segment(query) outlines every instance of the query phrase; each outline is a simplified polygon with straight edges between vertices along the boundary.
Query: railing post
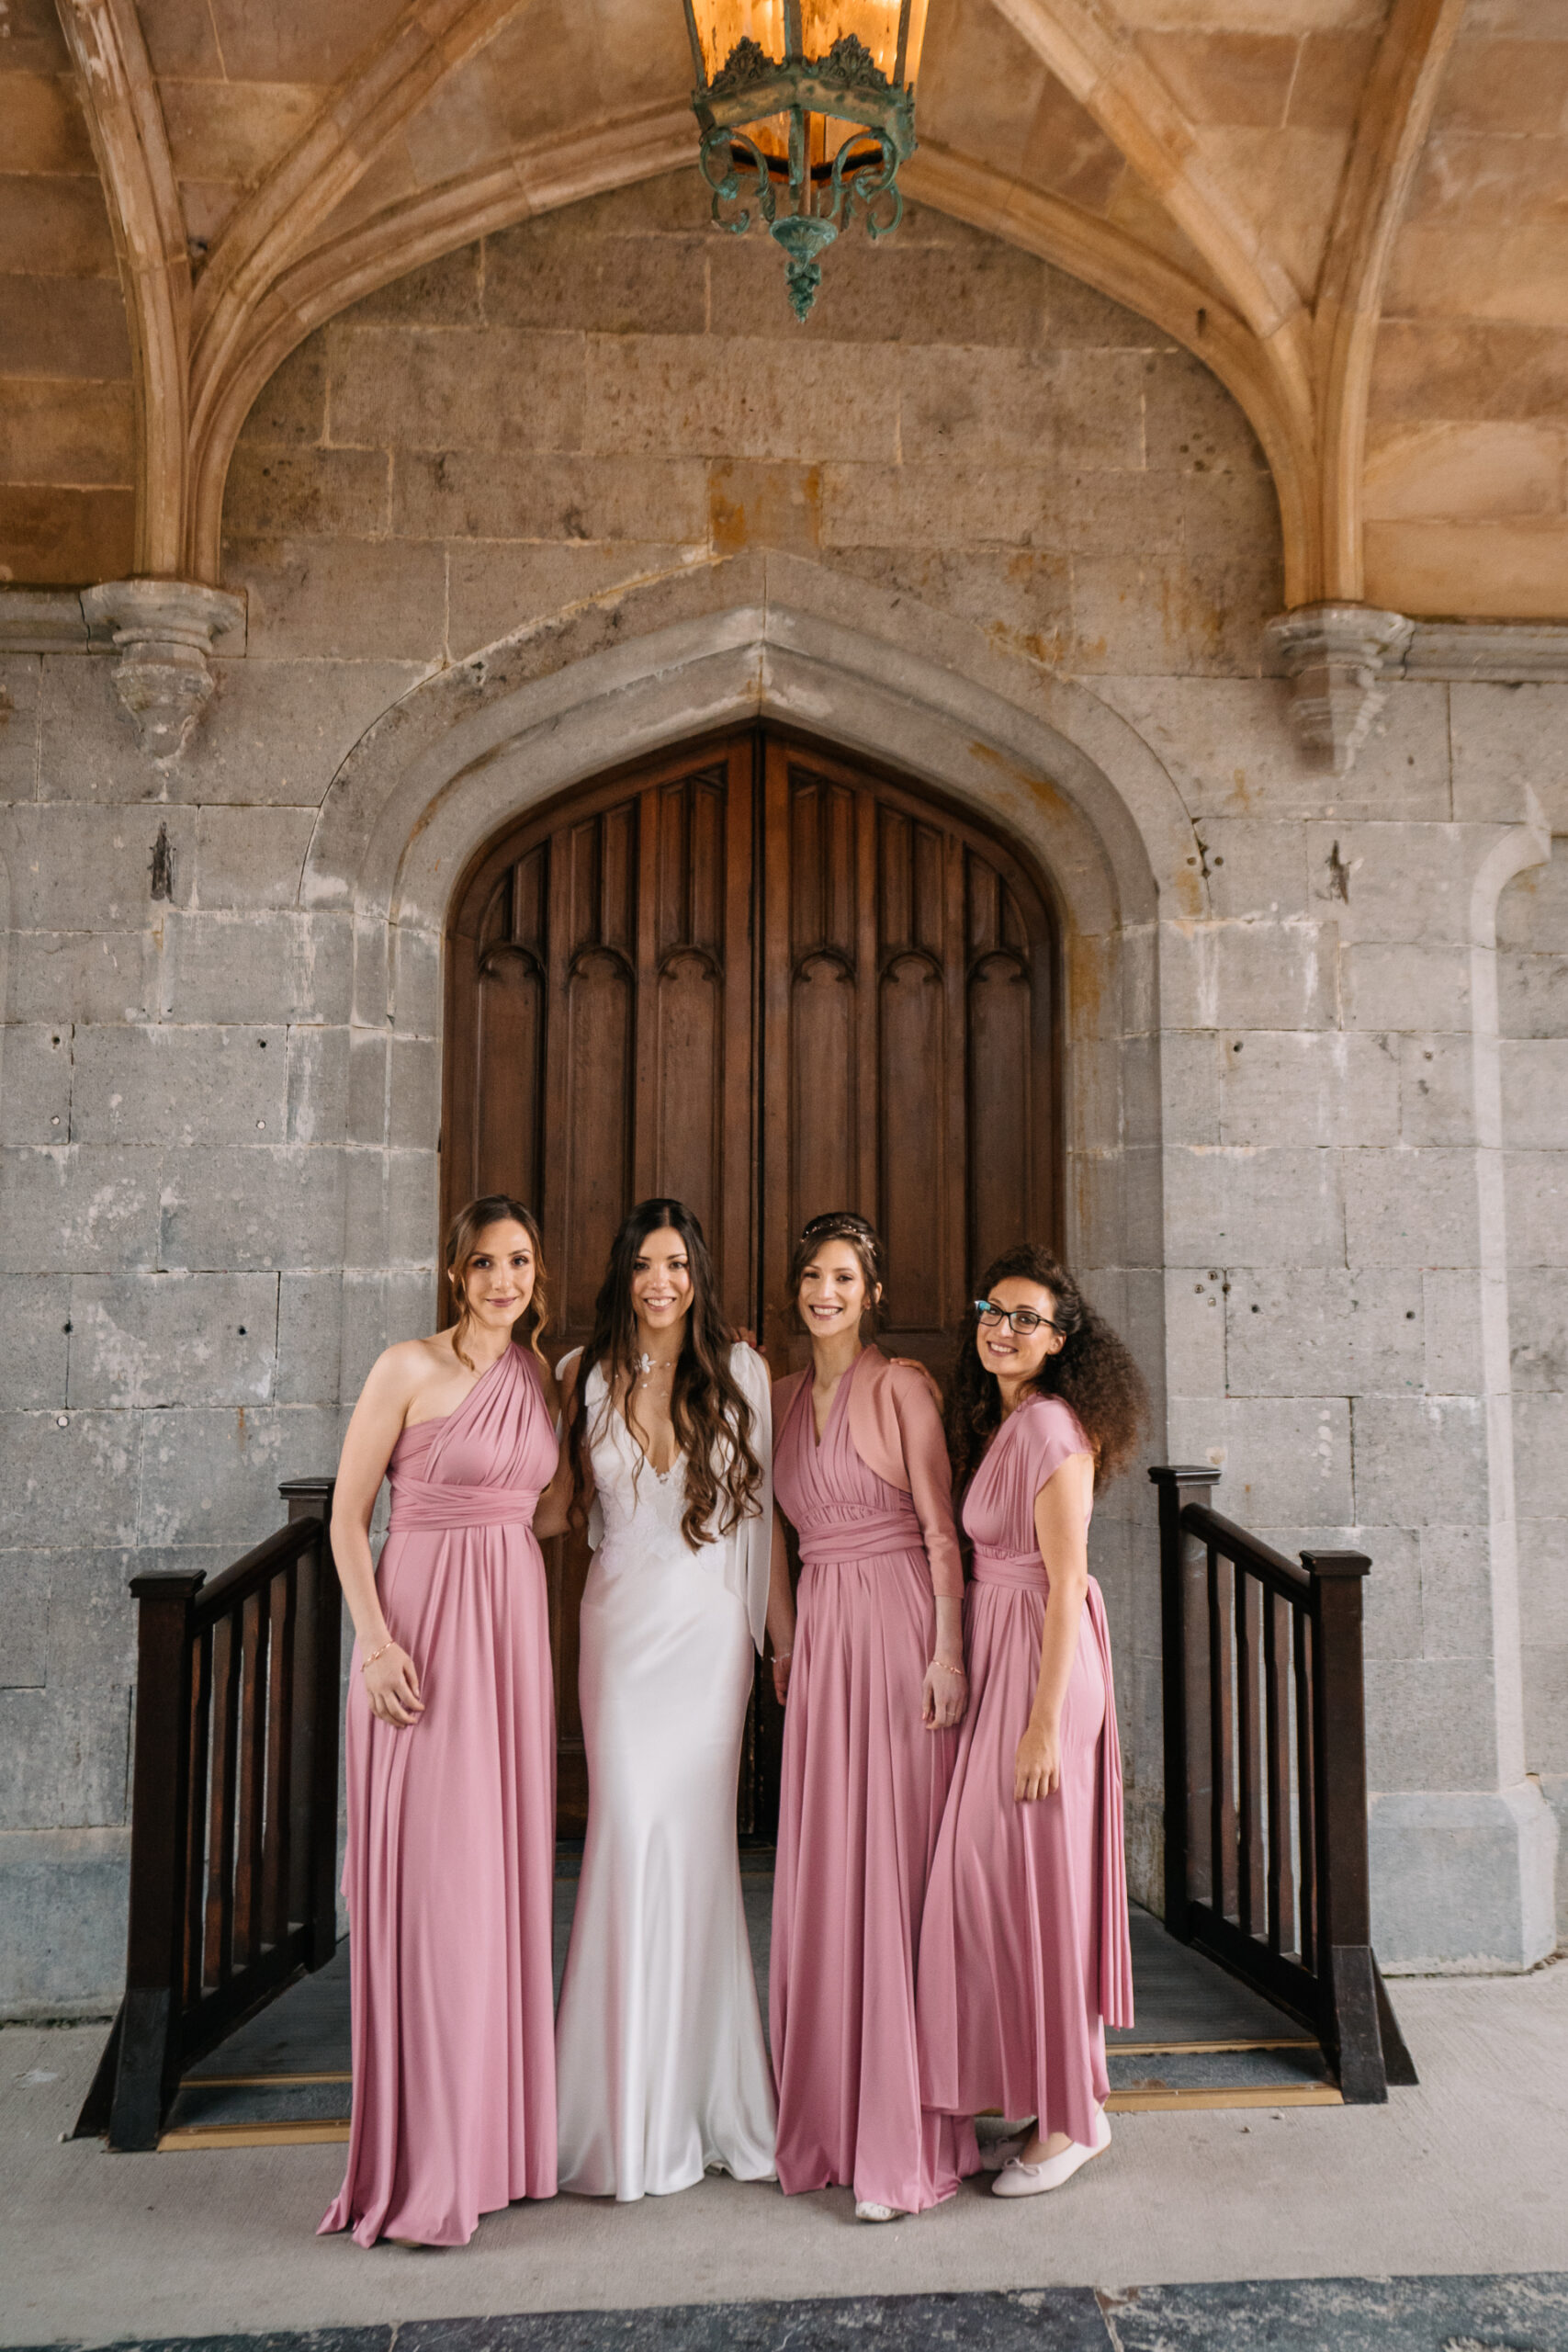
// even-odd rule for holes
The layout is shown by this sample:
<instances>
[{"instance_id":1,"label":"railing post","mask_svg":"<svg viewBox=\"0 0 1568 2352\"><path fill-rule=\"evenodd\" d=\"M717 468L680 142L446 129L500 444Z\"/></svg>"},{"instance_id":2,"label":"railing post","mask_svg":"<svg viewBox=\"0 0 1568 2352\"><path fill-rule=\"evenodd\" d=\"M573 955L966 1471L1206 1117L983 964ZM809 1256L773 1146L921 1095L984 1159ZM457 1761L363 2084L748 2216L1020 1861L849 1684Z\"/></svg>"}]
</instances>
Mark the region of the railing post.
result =
<instances>
[{"instance_id":1,"label":"railing post","mask_svg":"<svg viewBox=\"0 0 1568 2352\"><path fill-rule=\"evenodd\" d=\"M1202 1501L1220 1478L1221 1470L1211 1465L1154 1465L1148 1474L1157 1491L1160 1549L1164 1778L1164 1894L1166 1928L1181 1941L1190 1941L1190 1728L1194 1706L1201 1706L1204 1671L1190 1643L1187 1547L1180 1525L1181 1511L1189 1501Z\"/></svg>"},{"instance_id":2,"label":"railing post","mask_svg":"<svg viewBox=\"0 0 1568 2352\"><path fill-rule=\"evenodd\" d=\"M311 1606L299 1611L300 1643L299 1664L309 1719L305 1760L309 1828L305 1870L306 1906L306 1967L315 1972L331 1961L336 1947L338 1783L341 1668L342 1598L331 1545L331 1519L335 1481L329 1476L283 1481L278 1490L288 1504L289 1522L318 1516L322 1523L311 1575Z\"/></svg>"},{"instance_id":3,"label":"railing post","mask_svg":"<svg viewBox=\"0 0 1568 2352\"><path fill-rule=\"evenodd\" d=\"M202 1570L136 1575L129 1587L138 1604L138 1671L131 1815L132 1822L126 1991L117 2030L118 2046L108 2125L109 2147L126 2151L154 2149L178 2080L181 2061L180 2027L191 1704L190 1604L206 1579Z\"/></svg>"},{"instance_id":4,"label":"railing post","mask_svg":"<svg viewBox=\"0 0 1568 2352\"><path fill-rule=\"evenodd\" d=\"M1352 1551L1303 1551L1302 1561L1311 1577L1314 1636L1314 1741L1317 1844L1318 1973L1324 1994L1320 2030L1334 2054L1346 2103L1385 2103L1387 2086L1378 2010L1376 1973L1371 1945L1361 1584L1371 1565L1368 1555Z\"/></svg>"}]
</instances>

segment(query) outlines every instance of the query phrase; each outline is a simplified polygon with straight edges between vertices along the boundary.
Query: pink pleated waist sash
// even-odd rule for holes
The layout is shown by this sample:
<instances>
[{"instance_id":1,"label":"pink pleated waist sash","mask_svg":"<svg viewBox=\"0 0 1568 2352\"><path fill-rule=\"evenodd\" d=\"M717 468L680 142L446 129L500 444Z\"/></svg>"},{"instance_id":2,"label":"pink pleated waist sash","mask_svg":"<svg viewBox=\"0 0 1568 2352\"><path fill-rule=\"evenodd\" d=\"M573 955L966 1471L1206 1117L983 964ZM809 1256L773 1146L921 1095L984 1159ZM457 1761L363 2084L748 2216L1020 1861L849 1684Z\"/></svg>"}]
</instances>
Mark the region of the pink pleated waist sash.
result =
<instances>
[{"instance_id":1,"label":"pink pleated waist sash","mask_svg":"<svg viewBox=\"0 0 1568 2352\"><path fill-rule=\"evenodd\" d=\"M825 1524L799 1533L801 1560L804 1566L845 1566L879 1554L923 1550L923 1537L919 1519L911 1502L901 1510L867 1513L863 1518L840 1525Z\"/></svg>"},{"instance_id":2,"label":"pink pleated waist sash","mask_svg":"<svg viewBox=\"0 0 1568 2352\"><path fill-rule=\"evenodd\" d=\"M1036 1589L1043 1594L1049 1591L1049 1580L1038 1550L1025 1555L976 1546L972 1554L972 1579L974 1583L1023 1589Z\"/></svg>"},{"instance_id":3,"label":"pink pleated waist sash","mask_svg":"<svg viewBox=\"0 0 1568 2352\"><path fill-rule=\"evenodd\" d=\"M536 1490L428 1481L400 1473L392 1476L392 1498L389 1532L457 1531L518 1523L530 1527L540 1496Z\"/></svg>"}]
</instances>

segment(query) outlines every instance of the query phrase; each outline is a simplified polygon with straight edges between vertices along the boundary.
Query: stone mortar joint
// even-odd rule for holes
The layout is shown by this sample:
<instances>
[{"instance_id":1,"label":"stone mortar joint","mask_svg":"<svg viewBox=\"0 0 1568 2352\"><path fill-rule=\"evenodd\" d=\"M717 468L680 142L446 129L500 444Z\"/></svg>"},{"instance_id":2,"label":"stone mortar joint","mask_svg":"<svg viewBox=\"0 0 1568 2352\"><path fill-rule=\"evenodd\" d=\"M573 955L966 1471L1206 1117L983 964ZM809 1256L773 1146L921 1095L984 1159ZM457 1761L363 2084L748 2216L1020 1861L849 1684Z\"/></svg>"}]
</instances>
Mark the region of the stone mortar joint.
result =
<instances>
[{"instance_id":1,"label":"stone mortar joint","mask_svg":"<svg viewBox=\"0 0 1568 2352\"><path fill-rule=\"evenodd\" d=\"M96 585L83 592L82 605L89 628L108 628L118 655L115 674L117 694L134 724L140 747L157 767L165 771L181 756L215 688L208 654L215 639L242 627L245 616L244 598L202 583L154 579L132 579Z\"/></svg>"},{"instance_id":2,"label":"stone mortar joint","mask_svg":"<svg viewBox=\"0 0 1568 2352\"><path fill-rule=\"evenodd\" d=\"M1313 765L1340 776L1348 772L1385 697L1379 677L1402 656L1413 632L1414 622L1399 613L1349 602L1321 602L1283 612L1266 624L1266 635L1292 684L1292 712L1299 741Z\"/></svg>"}]
</instances>

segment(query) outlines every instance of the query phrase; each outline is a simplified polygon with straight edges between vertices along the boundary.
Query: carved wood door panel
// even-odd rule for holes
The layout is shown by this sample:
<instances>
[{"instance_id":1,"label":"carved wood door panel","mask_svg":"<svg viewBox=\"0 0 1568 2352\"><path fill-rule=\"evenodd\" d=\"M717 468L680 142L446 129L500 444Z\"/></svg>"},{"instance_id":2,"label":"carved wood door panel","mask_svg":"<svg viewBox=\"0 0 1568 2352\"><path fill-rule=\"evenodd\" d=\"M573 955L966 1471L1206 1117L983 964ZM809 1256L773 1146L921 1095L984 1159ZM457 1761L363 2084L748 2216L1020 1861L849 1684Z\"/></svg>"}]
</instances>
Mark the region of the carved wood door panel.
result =
<instances>
[{"instance_id":1,"label":"carved wood door panel","mask_svg":"<svg viewBox=\"0 0 1568 2352\"><path fill-rule=\"evenodd\" d=\"M888 1351L921 1358L941 1375L970 1283L1002 1246L1025 1236L1055 1241L1059 1224L1056 1154L1054 929L1037 884L998 843L931 799L800 744L774 738L764 752L763 1096L762 1278L767 1348L776 1368L807 1359L784 1289L790 1239L821 1209L851 1205L874 1218L887 1248Z\"/></svg>"},{"instance_id":2,"label":"carved wood door panel","mask_svg":"<svg viewBox=\"0 0 1568 2352\"><path fill-rule=\"evenodd\" d=\"M464 891L448 956L448 1088L443 1164L447 1214L480 1193L510 1191L536 1210L549 1273L551 1361L586 1340L613 1235L631 1203L659 1193L684 1199L699 1215L716 1259L724 1310L737 1326L755 1326L752 741L743 737L680 755L593 787L511 834L488 854ZM586 1776L577 1691L578 1610L589 1554L580 1538L547 1545L558 1734L558 1817L562 1835L580 1835L586 1813Z\"/></svg>"},{"instance_id":3,"label":"carved wood door panel","mask_svg":"<svg viewBox=\"0 0 1568 2352\"><path fill-rule=\"evenodd\" d=\"M685 1198L701 1216L714 1250L726 1316L757 1332L777 1373L806 1358L784 1294L790 1244L806 1218L826 1207L856 1206L877 1220L889 1247L890 1346L941 1367L970 1282L998 1248L1025 1233L1055 1240L1058 1227L1055 931L1039 887L1003 844L924 794L768 730L751 729L663 756L583 788L517 825L485 854L460 892L449 944L443 1184L446 1215L480 1192L512 1191L537 1210L550 1273L552 1361L586 1338L613 1232L632 1201L660 1192ZM570 1539L548 1546L558 1728L560 1833L581 1835L588 1793L577 1696L577 1618L587 1551ZM779 1713L760 1688L743 1764L740 1824L767 1833L775 1815Z\"/></svg>"}]
</instances>

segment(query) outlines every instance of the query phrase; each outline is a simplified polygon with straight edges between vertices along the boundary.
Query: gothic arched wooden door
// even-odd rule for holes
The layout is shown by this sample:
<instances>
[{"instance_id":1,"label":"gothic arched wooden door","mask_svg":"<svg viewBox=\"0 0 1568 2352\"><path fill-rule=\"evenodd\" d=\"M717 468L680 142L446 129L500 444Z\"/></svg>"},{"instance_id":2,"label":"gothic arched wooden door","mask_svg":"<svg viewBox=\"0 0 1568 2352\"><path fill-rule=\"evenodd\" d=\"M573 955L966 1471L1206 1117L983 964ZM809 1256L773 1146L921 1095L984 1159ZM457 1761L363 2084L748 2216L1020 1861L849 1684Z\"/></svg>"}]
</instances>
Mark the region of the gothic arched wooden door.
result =
<instances>
[{"instance_id":1,"label":"gothic arched wooden door","mask_svg":"<svg viewBox=\"0 0 1568 2352\"><path fill-rule=\"evenodd\" d=\"M941 1365L970 1283L995 1250L1022 1235L1060 1239L1056 934L1043 890L1017 856L981 827L920 791L776 731L755 727L618 771L531 814L487 850L458 893L449 941L443 1171L446 1215L477 1193L505 1189L536 1205L550 1275L552 1353L581 1343L615 1226L632 1202L657 1193L683 1197L701 1216L716 1256L726 1315L758 1333L776 1374L805 1359L784 1291L791 1241L810 1215L851 1205L875 1218L888 1246L890 1349ZM562 1835L580 1834L587 1803L577 1682L576 1614L587 1555L568 1540L550 1546ZM777 1711L762 1697L742 1776L742 1826L772 1828Z\"/></svg>"}]
</instances>

